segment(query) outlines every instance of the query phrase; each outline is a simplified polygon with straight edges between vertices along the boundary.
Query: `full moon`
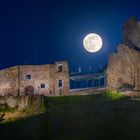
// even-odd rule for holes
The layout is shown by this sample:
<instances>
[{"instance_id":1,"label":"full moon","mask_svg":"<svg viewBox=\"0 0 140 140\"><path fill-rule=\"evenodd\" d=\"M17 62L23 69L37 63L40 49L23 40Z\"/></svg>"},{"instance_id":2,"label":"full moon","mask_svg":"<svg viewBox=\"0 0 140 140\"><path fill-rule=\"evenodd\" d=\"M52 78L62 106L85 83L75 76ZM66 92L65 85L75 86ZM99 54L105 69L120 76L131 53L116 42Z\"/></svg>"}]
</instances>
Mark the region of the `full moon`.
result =
<instances>
[{"instance_id":1,"label":"full moon","mask_svg":"<svg viewBox=\"0 0 140 140\"><path fill-rule=\"evenodd\" d=\"M99 35L94 33L89 33L91 34L86 35L83 41L84 48L89 52L93 53L99 51L101 49L102 45L103 44L102 39Z\"/></svg>"}]
</instances>

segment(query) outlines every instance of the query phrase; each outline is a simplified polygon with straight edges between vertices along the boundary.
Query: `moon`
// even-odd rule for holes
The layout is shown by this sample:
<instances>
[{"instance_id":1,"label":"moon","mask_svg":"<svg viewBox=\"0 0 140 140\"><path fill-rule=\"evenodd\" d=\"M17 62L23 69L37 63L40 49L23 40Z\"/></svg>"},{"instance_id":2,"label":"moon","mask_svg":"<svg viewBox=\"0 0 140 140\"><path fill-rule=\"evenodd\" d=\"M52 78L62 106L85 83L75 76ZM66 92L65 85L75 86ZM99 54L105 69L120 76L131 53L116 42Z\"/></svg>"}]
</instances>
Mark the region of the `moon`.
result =
<instances>
[{"instance_id":1,"label":"moon","mask_svg":"<svg viewBox=\"0 0 140 140\"><path fill-rule=\"evenodd\" d=\"M85 49L89 52L94 53L100 50L102 46L103 42L102 39L98 34L94 33L89 33L91 34L86 35L83 41L83 45Z\"/></svg>"}]
</instances>

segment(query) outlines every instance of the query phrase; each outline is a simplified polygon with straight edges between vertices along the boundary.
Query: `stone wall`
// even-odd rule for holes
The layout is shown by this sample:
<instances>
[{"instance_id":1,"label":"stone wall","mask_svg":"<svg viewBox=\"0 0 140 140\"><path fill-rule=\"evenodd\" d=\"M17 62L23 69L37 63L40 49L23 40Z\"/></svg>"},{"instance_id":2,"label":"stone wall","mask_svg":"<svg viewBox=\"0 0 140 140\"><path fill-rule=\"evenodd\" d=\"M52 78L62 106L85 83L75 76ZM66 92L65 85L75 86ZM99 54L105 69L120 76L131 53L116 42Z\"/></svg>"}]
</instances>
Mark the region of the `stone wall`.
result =
<instances>
[{"instance_id":1,"label":"stone wall","mask_svg":"<svg viewBox=\"0 0 140 140\"><path fill-rule=\"evenodd\" d=\"M49 95L49 92L53 90L53 86L54 82L53 78L55 75L52 76L51 72L53 71L54 67L53 65L28 65L24 66L19 66L19 76L20 74L19 81L19 90L20 94L24 95L25 91L25 88L29 86L32 86L34 89L34 93L37 94L42 94ZM46 87L45 88L41 88L40 85L41 83L45 83L46 85ZM31 79L27 80L25 76L28 74L31 75ZM55 92L54 90L53 92Z\"/></svg>"},{"instance_id":2,"label":"stone wall","mask_svg":"<svg viewBox=\"0 0 140 140\"><path fill-rule=\"evenodd\" d=\"M107 83L108 89L113 89L117 91L120 88L125 84L131 85L135 90L139 90L140 86L140 77L139 79L140 71L140 53L134 50L129 48L128 46L122 44L120 45L119 45L117 53L112 54L109 59L109 62L107 70Z\"/></svg>"},{"instance_id":3,"label":"stone wall","mask_svg":"<svg viewBox=\"0 0 140 140\"><path fill-rule=\"evenodd\" d=\"M123 29L123 43L118 46L117 51L117 52L110 55L109 60L107 71L107 88L113 90L117 91L126 90L140 90L140 30L139 22L137 21L133 18L132 18L126 22Z\"/></svg>"},{"instance_id":4,"label":"stone wall","mask_svg":"<svg viewBox=\"0 0 140 140\"><path fill-rule=\"evenodd\" d=\"M56 97L57 96L61 94L62 95L63 94L64 95L69 94L69 73L68 64L65 62L61 62L61 65L63 65L63 71L62 72L58 72L58 68L60 65L59 61L58 63L57 61L55 64L56 69L55 67L54 72L55 75L54 80L54 84L53 82L54 86L56 95L55 93ZM58 87L59 83L58 84L58 79L62 80L62 87Z\"/></svg>"},{"instance_id":5,"label":"stone wall","mask_svg":"<svg viewBox=\"0 0 140 140\"><path fill-rule=\"evenodd\" d=\"M43 94L48 96L51 95L60 95L60 89L62 95L64 94L68 94L69 88L69 78L68 63L65 61L61 61L59 62L54 63L56 64L37 65L22 65L9 68L5 69L0 71L0 95L4 95L9 93L15 95L15 96L20 95L25 95L26 93L33 94ZM62 80L62 87L59 87L59 80ZM61 66L62 66L62 70L60 71L58 71L58 67ZM30 76L29 79L25 77L29 75ZM46 86L44 87L41 86L42 83Z\"/></svg>"},{"instance_id":6,"label":"stone wall","mask_svg":"<svg viewBox=\"0 0 140 140\"><path fill-rule=\"evenodd\" d=\"M123 27L123 44L125 44L130 47L134 48L138 47L136 48L140 48L140 21L137 21L136 18L133 17L131 18L126 22L125 23Z\"/></svg>"},{"instance_id":7,"label":"stone wall","mask_svg":"<svg viewBox=\"0 0 140 140\"><path fill-rule=\"evenodd\" d=\"M18 76L17 76L18 74L17 67L10 67L12 68L5 69L0 71L0 95L4 95L10 93L14 95L17 95L18 83Z\"/></svg>"}]
</instances>

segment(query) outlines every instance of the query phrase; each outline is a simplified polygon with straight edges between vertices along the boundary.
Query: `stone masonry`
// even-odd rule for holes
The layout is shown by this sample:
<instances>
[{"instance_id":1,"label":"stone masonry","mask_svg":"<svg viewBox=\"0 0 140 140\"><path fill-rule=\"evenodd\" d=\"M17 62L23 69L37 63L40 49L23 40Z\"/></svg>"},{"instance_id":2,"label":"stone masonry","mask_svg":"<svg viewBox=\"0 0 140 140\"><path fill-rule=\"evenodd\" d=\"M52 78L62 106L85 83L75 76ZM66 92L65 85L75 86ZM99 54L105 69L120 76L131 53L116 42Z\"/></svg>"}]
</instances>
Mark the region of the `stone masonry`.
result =
<instances>
[{"instance_id":1,"label":"stone masonry","mask_svg":"<svg viewBox=\"0 0 140 140\"><path fill-rule=\"evenodd\" d=\"M140 89L140 22L135 19L136 18L131 18L124 24L123 31L123 43L119 45L117 49L117 53L113 53L109 58L109 62L107 70L107 87L109 90L113 90L118 91L122 89L125 90L135 90L139 91Z\"/></svg>"},{"instance_id":2,"label":"stone masonry","mask_svg":"<svg viewBox=\"0 0 140 140\"><path fill-rule=\"evenodd\" d=\"M0 95L11 94L12 94L15 96L19 95L23 95L42 94L47 95L45 96L54 95L56 96L61 95L68 94L69 90L69 80L68 63L65 61L61 61L59 62L55 62L55 64L35 65L24 65L16 66L1 70L0 73Z\"/></svg>"}]
</instances>

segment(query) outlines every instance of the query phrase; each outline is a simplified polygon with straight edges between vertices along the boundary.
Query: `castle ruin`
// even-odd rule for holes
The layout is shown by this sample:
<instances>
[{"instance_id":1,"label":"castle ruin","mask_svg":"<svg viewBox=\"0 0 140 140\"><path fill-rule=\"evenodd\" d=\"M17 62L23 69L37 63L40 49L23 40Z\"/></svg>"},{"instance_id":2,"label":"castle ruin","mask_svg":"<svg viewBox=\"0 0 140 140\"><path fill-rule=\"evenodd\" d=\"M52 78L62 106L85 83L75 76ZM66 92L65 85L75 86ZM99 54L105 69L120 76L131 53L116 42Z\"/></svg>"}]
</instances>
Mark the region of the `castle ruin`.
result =
<instances>
[{"instance_id":1,"label":"castle ruin","mask_svg":"<svg viewBox=\"0 0 140 140\"><path fill-rule=\"evenodd\" d=\"M81 75L70 75L69 72L68 63L65 61L55 62L54 64L36 65L23 65L11 67L6 69L0 70L0 95L5 95L9 93L16 96L19 95L24 95L43 94L47 96L55 95L53 96L64 95L69 94L69 81L74 81L74 85L81 85L76 87L82 88L82 84L83 85L88 88L90 87L92 88L99 87L99 85L105 86L107 80L107 89L112 90L118 91L131 90L140 91L140 21L138 21L134 18L130 18L124 25L123 30L123 40L121 44L117 48L117 52L110 55L106 74L102 73L96 75L94 74L86 74L78 73ZM103 82L105 84L102 84L102 80Z\"/></svg>"},{"instance_id":2,"label":"castle ruin","mask_svg":"<svg viewBox=\"0 0 140 140\"><path fill-rule=\"evenodd\" d=\"M123 40L122 44L119 45L117 49L117 52L110 55L109 60L107 71L107 88L110 90L120 91L127 90L132 90L139 91L140 89L140 21L138 21L134 18L130 18L124 25L123 30Z\"/></svg>"},{"instance_id":3,"label":"castle ruin","mask_svg":"<svg viewBox=\"0 0 140 140\"><path fill-rule=\"evenodd\" d=\"M69 75L68 64L66 61L63 61L59 62L55 62L55 64L35 65L24 65L16 66L1 70L0 73L0 95L4 95L8 94L8 93L16 96L19 95L26 95L39 94L43 94L48 96L53 95L57 96L60 95L68 94L69 88Z\"/></svg>"}]
</instances>

